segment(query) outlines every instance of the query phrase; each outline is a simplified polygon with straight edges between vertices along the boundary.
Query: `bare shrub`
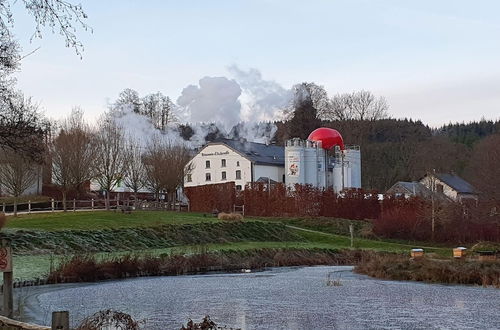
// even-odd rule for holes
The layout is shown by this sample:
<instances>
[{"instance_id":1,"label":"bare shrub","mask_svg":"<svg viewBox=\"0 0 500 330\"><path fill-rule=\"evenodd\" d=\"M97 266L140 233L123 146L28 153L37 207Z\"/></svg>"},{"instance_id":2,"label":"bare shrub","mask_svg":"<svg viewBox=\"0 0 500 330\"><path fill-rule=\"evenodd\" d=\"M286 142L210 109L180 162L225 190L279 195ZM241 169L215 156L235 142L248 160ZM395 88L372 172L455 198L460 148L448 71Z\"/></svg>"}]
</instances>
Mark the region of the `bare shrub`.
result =
<instances>
[{"instance_id":1,"label":"bare shrub","mask_svg":"<svg viewBox=\"0 0 500 330\"><path fill-rule=\"evenodd\" d=\"M186 326L181 326L183 327L179 330L214 330L218 329L216 323L210 319L208 315L203 318L202 322L198 323L196 323L192 320L191 319L187 322Z\"/></svg>"},{"instance_id":2,"label":"bare shrub","mask_svg":"<svg viewBox=\"0 0 500 330\"><path fill-rule=\"evenodd\" d=\"M355 272L378 278L394 280L406 280L427 282L434 283L459 284L467 284L487 286L500 287L500 262L493 262L483 263L475 261L452 260L448 261L431 259L432 258L422 258L418 260L411 260L405 255L400 254L378 253L373 253L362 259L355 268Z\"/></svg>"},{"instance_id":3,"label":"bare shrub","mask_svg":"<svg viewBox=\"0 0 500 330\"><path fill-rule=\"evenodd\" d=\"M82 322L75 330L98 330L110 328L118 329L131 330L138 330L142 327L140 325L145 322L135 320L128 314L108 309L106 310L100 311L85 319Z\"/></svg>"},{"instance_id":4,"label":"bare shrub","mask_svg":"<svg viewBox=\"0 0 500 330\"><path fill-rule=\"evenodd\" d=\"M218 214L218 218L219 220L234 221L243 221L243 217L241 214L237 213L226 213L222 212Z\"/></svg>"}]
</instances>

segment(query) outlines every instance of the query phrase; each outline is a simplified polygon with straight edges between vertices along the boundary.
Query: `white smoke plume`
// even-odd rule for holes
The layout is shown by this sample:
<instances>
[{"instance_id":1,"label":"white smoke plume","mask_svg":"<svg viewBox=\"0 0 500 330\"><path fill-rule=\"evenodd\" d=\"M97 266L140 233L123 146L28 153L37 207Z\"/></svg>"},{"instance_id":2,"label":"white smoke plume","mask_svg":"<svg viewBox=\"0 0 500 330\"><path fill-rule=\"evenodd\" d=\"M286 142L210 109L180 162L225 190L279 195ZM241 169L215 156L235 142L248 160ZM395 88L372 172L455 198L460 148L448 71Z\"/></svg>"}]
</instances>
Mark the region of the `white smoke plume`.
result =
<instances>
[{"instance_id":1,"label":"white smoke plume","mask_svg":"<svg viewBox=\"0 0 500 330\"><path fill-rule=\"evenodd\" d=\"M291 105L294 92L271 80L264 80L258 69L241 70L236 64L227 68L231 78L223 77L205 77L199 80L198 85L190 85L184 88L177 100L176 116L180 121L176 124L169 124L166 130L159 131L146 116L134 112L132 107L121 106L115 116L117 122L126 129L127 134L141 140L141 144L145 145L149 140L159 136L174 143L184 143L191 147L198 147L215 138L223 137L248 140L252 142L269 143L278 129L271 121L281 120L283 111Z\"/></svg>"},{"instance_id":2,"label":"white smoke plume","mask_svg":"<svg viewBox=\"0 0 500 330\"><path fill-rule=\"evenodd\" d=\"M177 100L177 104L191 115L191 122L214 122L223 126L227 132L236 124L240 121L241 104L238 99L241 94L241 89L237 82L224 77L205 77L199 80L199 86L190 85L183 89L181 96Z\"/></svg>"},{"instance_id":3,"label":"white smoke plume","mask_svg":"<svg viewBox=\"0 0 500 330\"><path fill-rule=\"evenodd\" d=\"M275 81L269 80L264 80L259 70L252 68L247 71L242 70L237 65L233 65L227 68L230 73L242 88L242 100L241 121L246 122L253 122L272 121L280 119L281 113L290 103L294 94L291 89L286 89Z\"/></svg>"}]
</instances>

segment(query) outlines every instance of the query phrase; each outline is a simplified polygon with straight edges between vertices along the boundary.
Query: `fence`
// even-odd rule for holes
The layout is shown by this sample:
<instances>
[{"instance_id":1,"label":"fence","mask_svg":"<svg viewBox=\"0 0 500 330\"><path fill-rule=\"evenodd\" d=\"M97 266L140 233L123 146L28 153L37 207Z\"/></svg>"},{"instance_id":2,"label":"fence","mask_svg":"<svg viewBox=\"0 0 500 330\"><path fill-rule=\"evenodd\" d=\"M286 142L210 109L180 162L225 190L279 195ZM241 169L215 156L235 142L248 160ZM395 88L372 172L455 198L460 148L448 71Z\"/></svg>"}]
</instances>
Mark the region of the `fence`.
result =
<instances>
[{"instance_id":1,"label":"fence","mask_svg":"<svg viewBox=\"0 0 500 330\"><path fill-rule=\"evenodd\" d=\"M110 200L110 209L115 210L120 210L126 212L133 210L168 210L185 211L189 210L189 205L179 202L175 203L140 200L136 201L126 200ZM63 201L52 199L48 201L38 202L32 202L30 201L17 204L17 212L20 213L55 212L64 210ZM67 211L102 210L106 209L105 199L99 199L81 200L73 199L66 201L66 207ZM14 204L10 204L2 203L2 212L7 214L14 212Z\"/></svg>"}]
</instances>

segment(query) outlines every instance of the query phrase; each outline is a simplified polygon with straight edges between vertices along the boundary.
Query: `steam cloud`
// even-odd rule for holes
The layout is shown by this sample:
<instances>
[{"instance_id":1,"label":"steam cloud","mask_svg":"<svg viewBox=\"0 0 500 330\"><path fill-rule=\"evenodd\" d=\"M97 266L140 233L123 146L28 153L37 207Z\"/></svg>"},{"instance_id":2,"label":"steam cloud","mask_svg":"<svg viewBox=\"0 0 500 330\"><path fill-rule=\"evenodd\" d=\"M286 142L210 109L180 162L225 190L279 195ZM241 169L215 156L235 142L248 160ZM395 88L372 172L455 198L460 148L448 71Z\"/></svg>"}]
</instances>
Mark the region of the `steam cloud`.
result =
<instances>
[{"instance_id":1,"label":"steam cloud","mask_svg":"<svg viewBox=\"0 0 500 330\"><path fill-rule=\"evenodd\" d=\"M198 85L190 85L184 88L177 100L177 116L187 123L193 131L187 142L181 137L180 125L171 125L160 134L146 117L133 112L131 107L123 107L117 112L116 121L126 129L128 134L140 139L143 145L155 136L161 136L175 143L186 143L192 147L197 147L206 143L207 136L243 139L254 142L267 143L272 139L277 129L272 121L281 119L282 111L290 105L293 97L293 90L285 88L274 81L264 79L258 69L241 70L236 64L227 68L232 79L225 77L204 77L199 80Z\"/></svg>"}]
</instances>

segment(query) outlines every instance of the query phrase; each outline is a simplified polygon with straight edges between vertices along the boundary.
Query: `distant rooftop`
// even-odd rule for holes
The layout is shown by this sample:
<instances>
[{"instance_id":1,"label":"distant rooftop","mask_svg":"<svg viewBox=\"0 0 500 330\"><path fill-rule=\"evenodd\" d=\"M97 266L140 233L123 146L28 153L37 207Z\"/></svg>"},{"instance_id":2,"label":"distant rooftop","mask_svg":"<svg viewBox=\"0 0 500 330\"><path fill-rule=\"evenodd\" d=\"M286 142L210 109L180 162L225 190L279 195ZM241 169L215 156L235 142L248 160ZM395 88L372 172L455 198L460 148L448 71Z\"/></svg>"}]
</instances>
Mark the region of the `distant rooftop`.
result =
<instances>
[{"instance_id":1,"label":"distant rooftop","mask_svg":"<svg viewBox=\"0 0 500 330\"><path fill-rule=\"evenodd\" d=\"M284 147L270 144L269 145L261 143L251 142L244 140L220 139L215 140L211 143L223 143L245 156L253 162L257 164L265 165L284 166L285 162L285 154Z\"/></svg>"},{"instance_id":2,"label":"distant rooftop","mask_svg":"<svg viewBox=\"0 0 500 330\"><path fill-rule=\"evenodd\" d=\"M439 174L435 174L436 177L451 187L459 193L468 194L476 194L476 192L473 186L469 183L463 179L456 175L452 174L441 173Z\"/></svg>"}]
</instances>

